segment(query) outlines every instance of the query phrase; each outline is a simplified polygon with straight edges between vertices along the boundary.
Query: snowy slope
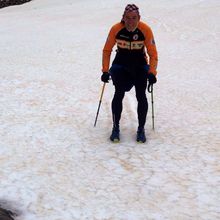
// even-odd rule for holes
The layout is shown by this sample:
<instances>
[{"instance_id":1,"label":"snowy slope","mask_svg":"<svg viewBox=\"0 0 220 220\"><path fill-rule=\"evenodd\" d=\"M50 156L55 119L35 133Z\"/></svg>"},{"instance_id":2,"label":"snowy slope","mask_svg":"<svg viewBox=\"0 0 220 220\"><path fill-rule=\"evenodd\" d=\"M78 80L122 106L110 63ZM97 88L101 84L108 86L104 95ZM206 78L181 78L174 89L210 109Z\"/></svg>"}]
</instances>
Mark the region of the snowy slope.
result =
<instances>
[{"instance_id":1,"label":"snowy slope","mask_svg":"<svg viewBox=\"0 0 220 220\"><path fill-rule=\"evenodd\" d=\"M155 0L153 4L149 1L134 1L140 8L142 17L153 29L159 53L158 80L154 90L155 108L155 132L151 128L151 112L149 108L146 130L148 137L147 144L135 144L135 135L137 126L136 103L134 92L126 94L121 125L121 144L112 144L108 139L111 129L111 114L110 105L114 89L111 83L106 87L96 128L93 126L102 85L100 80L102 48L111 25L119 21L127 1L87 0L80 1L72 0L34 0L29 3L0 10L0 51L0 135L0 203L18 213L17 220L70 220L77 219L168 220L218 220L220 213L220 171L219 167L220 153L220 77L219 34L220 4L219 0L188 0L183 2L179 0Z\"/></svg>"}]
</instances>

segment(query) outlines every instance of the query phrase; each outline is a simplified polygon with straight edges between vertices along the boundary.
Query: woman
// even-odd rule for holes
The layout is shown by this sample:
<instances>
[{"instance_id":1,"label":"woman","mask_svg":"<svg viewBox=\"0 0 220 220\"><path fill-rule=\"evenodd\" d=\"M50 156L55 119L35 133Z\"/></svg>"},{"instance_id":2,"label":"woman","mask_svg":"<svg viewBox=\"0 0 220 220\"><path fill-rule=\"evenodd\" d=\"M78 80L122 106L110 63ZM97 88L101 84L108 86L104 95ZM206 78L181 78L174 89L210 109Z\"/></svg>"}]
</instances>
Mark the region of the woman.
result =
<instances>
[{"instance_id":1,"label":"woman","mask_svg":"<svg viewBox=\"0 0 220 220\"><path fill-rule=\"evenodd\" d=\"M103 49L103 63L101 80L106 83L109 81L110 74L115 88L115 93L112 102L112 110L113 126L112 133L110 137L110 141L117 142L120 140L120 131L119 124L123 107L122 103L125 93L126 92L130 91L133 86L135 87L137 101L138 103L137 111L138 117L137 142L145 143L146 139L144 127L145 125L148 108L148 104L146 95L147 81L148 78L150 84L154 84L157 80L156 77L157 71L156 71L158 59L157 51L152 31L148 25L140 20L139 8L133 4L128 4L124 11L121 22L118 23L112 26ZM109 68L111 52L115 44L117 45L116 55L110 69Z\"/></svg>"}]
</instances>

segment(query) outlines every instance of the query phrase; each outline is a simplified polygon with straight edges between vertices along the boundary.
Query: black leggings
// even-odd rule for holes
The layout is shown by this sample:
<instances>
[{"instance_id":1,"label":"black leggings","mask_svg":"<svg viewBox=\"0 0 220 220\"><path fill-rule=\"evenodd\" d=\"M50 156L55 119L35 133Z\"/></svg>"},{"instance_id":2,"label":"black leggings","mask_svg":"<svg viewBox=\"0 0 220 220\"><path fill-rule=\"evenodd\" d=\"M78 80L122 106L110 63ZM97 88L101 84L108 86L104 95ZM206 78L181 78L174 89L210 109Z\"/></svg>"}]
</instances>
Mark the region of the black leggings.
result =
<instances>
[{"instance_id":1,"label":"black leggings","mask_svg":"<svg viewBox=\"0 0 220 220\"><path fill-rule=\"evenodd\" d=\"M129 84L131 85L129 89L133 86L135 87L136 96L138 104L137 106L138 122L138 126L140 127L144 127L145 125L148 108L148 103L146 95L147 79L146 75L146 71L140 71L136 77L132 76L129 80ZM112 76L113 82L115 86L115 93L112 102L112 109L113 125L117 127L119 126L119 124L123 107L123 106L122 102L128 87L125 86L120 83L118 83L118 80L114 78L114 74L121 74L121 72L113 72ZM126 80L128 79L129 73L126 73Z\"/></svg>"}]
</instances>

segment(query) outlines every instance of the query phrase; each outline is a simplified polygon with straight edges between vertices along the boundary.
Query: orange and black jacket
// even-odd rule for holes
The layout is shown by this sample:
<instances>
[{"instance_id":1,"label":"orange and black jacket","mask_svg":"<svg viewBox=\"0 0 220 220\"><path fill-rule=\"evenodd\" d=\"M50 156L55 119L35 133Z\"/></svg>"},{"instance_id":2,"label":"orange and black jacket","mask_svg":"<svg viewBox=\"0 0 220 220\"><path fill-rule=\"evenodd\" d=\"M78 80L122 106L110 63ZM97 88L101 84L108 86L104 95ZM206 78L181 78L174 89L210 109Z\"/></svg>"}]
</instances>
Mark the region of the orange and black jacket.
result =
<instances>
[{"instance_id":1,"label":"orange and black jacket","mask_svg":"<svg viewBox=\"0 0 220 220\"><path fill-rule=\"evenodd\" d=\"M102 72L108 72L109 70L111 52L115 44L117 45L116 55L114 59L113 64L123 65L127 67L132 67L149 64L150 68L149 67L149 72L153 73L155 76L158 72L156 71L158 59L157 51L153 35L151 28L147 24L140 21L137 27L134 32L129 32L125 27L125 25L121 22L116 24L112 27L110 31L103 50L103 59Z\"/></svg>"}]
</instances>

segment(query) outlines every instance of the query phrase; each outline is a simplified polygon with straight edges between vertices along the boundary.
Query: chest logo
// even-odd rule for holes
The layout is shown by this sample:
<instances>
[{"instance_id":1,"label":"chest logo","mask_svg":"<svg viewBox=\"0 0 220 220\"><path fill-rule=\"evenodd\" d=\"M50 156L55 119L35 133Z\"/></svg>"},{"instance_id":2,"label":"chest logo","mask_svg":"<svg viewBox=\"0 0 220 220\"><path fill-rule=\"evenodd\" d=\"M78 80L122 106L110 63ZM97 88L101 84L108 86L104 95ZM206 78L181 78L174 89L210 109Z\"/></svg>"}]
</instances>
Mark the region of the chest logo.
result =
<instances>
[{"instance_id":1,"label":"chest logo","mask_svg":"<svg viewBox=\"0 0 220 220\"><path fill-rule=\"evenodd\" d=\"M136 34L133 36L133 40L137 40L138 38L138 34Z\"/></svg>"}]
</instances>

